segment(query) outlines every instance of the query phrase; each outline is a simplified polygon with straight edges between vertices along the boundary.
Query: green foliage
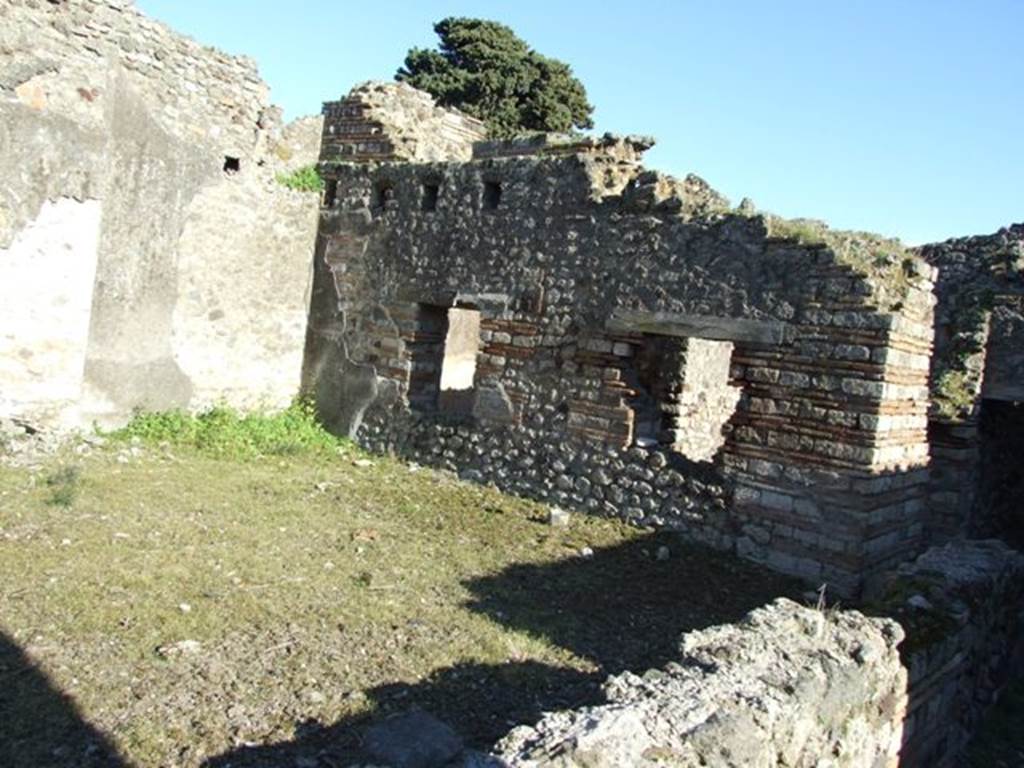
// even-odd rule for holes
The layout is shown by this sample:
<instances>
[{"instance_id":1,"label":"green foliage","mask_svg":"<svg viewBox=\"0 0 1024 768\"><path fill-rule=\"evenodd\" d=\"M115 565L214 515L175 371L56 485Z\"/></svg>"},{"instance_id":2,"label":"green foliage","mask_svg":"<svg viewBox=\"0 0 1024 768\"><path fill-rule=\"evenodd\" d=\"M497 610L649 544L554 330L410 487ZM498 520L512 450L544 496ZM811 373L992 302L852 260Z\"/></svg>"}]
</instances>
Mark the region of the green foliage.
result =
<instances>
[{"instance_id":1,"label":"green foliage","mask_svg":"<svg viewBox=\"0 0 1024 768\"><path fill-rule=\"evenodd\" d=\"M941 417L950 421L961 421L972 415L978 399L980 389L986 326L994 306L994 293L986 288L969 288L956 296L951 335L944 349L938 349L937 372L932 392L935 411Z\"/></svg>"},{"instance_id":2,"label":"green foliage","mask_svg":"<svg viewBox=\"0 0 1024 768\"><path fill-rule=\"evenodd\" d=\"M168 444L174 446L193 448L210 455L237 458L271 455L279 456L331 452L348 445L347 441L330 434L318 423L314 408L306 402L297 402L284 411L272 414L262 413L241 414L229 408L216 407L197 415L176 411L137 414L129 424L112 435L113 439L126 441L136 438L150 445Z\"/></svg>"},{"instance_id":3,"label":"green foliage","mask_svg":"<svg viewBox=\"0 0 1024 768\"><path fill-rule=\"evenodd\" d=\"M586 90L567 64L541 55L533 50L508 27L496 22L478 19L449 17L435 24L434 29L440 39L439 50L415 48L410 50L395 78L432 94L442 105L455 107L486 122L492 137L504 138L531 132L566 132L594 127L591 116L593 109L587 98Z\"/></svg>"},{"instance_id":4,"label":"green foliage","mask_svg":"<svg viewBox=\"0 0 1024 768\"><path fill-rule=\"evenodd\" d=\"M960 420L969 415L973 408L977 393L978 386L980 382L967 371L951 369L941 373L937 378L933 394L933 401L938 415L949 421Z\"/></svg>"},{"instance_id":5,"label":"green foliage","mask_svg":"<svg viewBox=\"0 0 1024 768\"><path fill-rule=\"evenodd\" d=\"M78 466L69 465L61 467L45 477L45 485L50 490L45 502L50 505L67 508L72 507L80 491L81 470Z\"/></svg>"},{"instance_id":6,"label":"green foliage","mask_svg":"<svg viewBox=\"0 0 1024 768\"><path fill-rule=\"evenodd\" d=\"M279 183L288 188L296 191L307 192L321 192L324 188L324 181L315 166L310 165L299 168L289 174L278 174L276 179Z\"/></svg>"}]
</instances>

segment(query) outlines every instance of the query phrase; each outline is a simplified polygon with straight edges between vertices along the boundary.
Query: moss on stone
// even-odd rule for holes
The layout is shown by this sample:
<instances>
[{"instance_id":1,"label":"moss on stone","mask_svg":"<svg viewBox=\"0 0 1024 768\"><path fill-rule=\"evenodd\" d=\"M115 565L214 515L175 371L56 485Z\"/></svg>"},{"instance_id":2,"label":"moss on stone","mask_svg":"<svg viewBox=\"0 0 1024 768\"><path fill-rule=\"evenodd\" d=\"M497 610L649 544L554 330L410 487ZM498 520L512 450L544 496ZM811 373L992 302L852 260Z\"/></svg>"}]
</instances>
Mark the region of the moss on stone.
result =
<instances>
[{"instance_id":1,"label":"moss on stone","mask_svg":"<svg viewBox=\"0 0 1024 768\"><path fill-rule=\"evenodd\" d=\"M977 393L977 382L973 381L969 372L962 370L946 370L937 377L932 394L933 405L938 416L947 420L961 420L967 416L973 408Z\"/></svg>"},{"instance_id":2,"label":"moss on stone","mask_svg":"<svg viewBox=\"0 0 1024 768\"><path fill-rule=\"evenodd\" d=\"M804 246L826 248L835 256L837 263L848 267L866 278L872 289L872 294L882 309L898 309L906 297L919 270L916 258L901 241L872 233L831 229L822 221L802 218L788 219L766 213L763 217L769 237L790 240Z\"/></svg>"}]
</instances>

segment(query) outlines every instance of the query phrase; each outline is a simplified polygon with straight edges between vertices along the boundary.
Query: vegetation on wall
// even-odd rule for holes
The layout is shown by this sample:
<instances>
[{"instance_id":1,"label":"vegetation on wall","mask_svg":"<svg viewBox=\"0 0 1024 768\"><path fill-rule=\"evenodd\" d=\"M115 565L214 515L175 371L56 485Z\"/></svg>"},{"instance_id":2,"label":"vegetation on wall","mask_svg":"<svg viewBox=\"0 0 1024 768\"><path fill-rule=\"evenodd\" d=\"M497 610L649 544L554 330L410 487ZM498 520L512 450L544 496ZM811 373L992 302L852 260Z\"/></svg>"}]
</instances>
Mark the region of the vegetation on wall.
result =
<instances>
[{"instance_id":1,"label":"vegetation on wall","mask_svg":"<svg viewBox=\"0 0 1024 768\"><path fill-rule=\"evenodd\" d=\"M443 105L457 108L486 122L492 136L502 138L533 132L566 132L594 127L590 116L593 110L583 85L564 62L544 56L533 50L508 27L496 22L478 19L449 17L435 24L434 29L440 39L439 50L416 48L410 50L395 78L431 94Z\"/></svg>"},{"instance_id":2,"label":"vegetation on wall","mask_svg":"<svg viewBox=\"0 0 1024 768\"><path fill-rule=\"evenodd\" d=\"M299 168L287 174L282 173L277 175L276 179L279 183L288 188L296 191L309 192L321 192L324 188L324 181L317 170L316 166L311 165Z\"/></svg>"}]
</instances>

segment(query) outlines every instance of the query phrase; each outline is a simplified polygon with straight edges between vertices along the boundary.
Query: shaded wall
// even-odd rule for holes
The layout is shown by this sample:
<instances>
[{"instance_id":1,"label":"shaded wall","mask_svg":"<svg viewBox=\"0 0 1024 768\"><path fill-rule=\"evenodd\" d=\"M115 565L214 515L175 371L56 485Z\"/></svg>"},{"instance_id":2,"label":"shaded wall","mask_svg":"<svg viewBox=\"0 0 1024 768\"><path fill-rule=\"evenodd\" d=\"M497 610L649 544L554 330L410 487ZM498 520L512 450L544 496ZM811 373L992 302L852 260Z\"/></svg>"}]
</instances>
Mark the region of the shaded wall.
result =
<instances>
[{"instance_id":1,"label":"shaded wall","mask_svg":"<svg viewBox=\"0 0 1024 768\"><path fill-rule=\"evenodd\" d=\"M929 432L933 455L927 524L933 541L943 541L962 534L993 532L992 509L987 499L979 496L980 485L1004 482L993 478L993 468L983 456L985 436L978 432L983 399L1003 403L1024 402L1024 238L1024 224L1015 224L989 235L952 239L918 248L918 253L937 269L935 332L935 354L931 364Z\"/></svg>"}]
</instances>

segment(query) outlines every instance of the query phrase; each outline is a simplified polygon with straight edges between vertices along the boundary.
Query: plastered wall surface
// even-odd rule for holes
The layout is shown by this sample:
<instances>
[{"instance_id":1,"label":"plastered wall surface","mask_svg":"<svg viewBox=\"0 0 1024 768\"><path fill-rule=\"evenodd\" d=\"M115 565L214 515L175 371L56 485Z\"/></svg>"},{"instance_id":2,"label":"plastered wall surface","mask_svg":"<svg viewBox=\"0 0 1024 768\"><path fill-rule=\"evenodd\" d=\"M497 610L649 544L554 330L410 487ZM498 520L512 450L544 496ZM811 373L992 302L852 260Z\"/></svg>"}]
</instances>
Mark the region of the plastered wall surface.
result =
<instances>
[{"instance_id":1,"label":"plastered wall surface","mask_svg":"<svg viewBox=\"0 0 1024 768\"><path fill-rule=\"evenodd\" d=\"M81 396L81 383L85 364L102 209L99 201L58 200L44 203L37 218L18 233L8 248L0 249L0 330L0 411L14 410L21 404L37 403L58 421L75 421L75 408Z\"/></svg>"},{"instance_id":2,"label":"plastered wall surface","mask_svg":"<svg viewBox=\"0 0 1024 768\"><path fill-rule=\"evenodd\" d=\"M10 278L2 290L44 307L51 292L72 294L88 311L77 313L74 330L23 323L8 328L0 365L11 374L0 398L5 413L39 424L122 423L135 409L200 408L217 401L244 407L285 404L297 394L318 195L289 191L274 181L275 175L315 160L320 119L284 127L253 62L204 47L139 14L130 2L0 0L0 248L7 248L31 228L39 253L38 272L7 250L0 252L0 270ZM49 209L66 201L98 211L97 231L75 248L93 248L88 297L84 273L67 274L68 285L47 267L62 260L62 243L78 239L79 220L51 216ZM73 334L78 361L47 352L48 345L65 344ZM16 390L14 381L51 381L47 386ZM231 160L239 173L225 173Z\"/></svg>"}]
</instances>

